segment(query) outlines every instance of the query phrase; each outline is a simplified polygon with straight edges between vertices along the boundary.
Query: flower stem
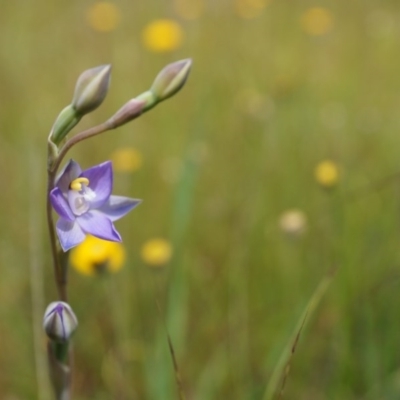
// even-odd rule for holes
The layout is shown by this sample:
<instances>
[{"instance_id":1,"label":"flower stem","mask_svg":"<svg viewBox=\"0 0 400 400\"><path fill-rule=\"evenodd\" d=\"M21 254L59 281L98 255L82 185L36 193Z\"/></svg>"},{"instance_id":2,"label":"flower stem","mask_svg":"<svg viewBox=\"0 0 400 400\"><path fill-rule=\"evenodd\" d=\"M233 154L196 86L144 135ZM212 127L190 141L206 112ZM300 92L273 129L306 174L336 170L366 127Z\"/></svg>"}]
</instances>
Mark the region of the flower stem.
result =
<instances>
[{"instance_id":1,"label":"flower stem","mask_svg":"<svg viewBox=\"0 0 400 400\"><path fill-rule=\"evenodd\" d=\"M60 150L58 155L52 164L49 168L49 173L52 172L55 176L55 174L67 152L75 145L81 141L97 135L112 129L114 129L111 119L107 121L94 127L88 129L77 134L67 141L64 145Z\"/></svg>"},{"instance_id":2,"label":"flower stem","mask_svg":"<svg viewBox=\"0 0 400 400\"><path fill-rule=\"evenodd\" d=\"M60 149L52 142L50 133L48 144L48 166L47 170L48 174L46 200L46 210L51 249L53 263L55 282L57 288L59 301L68 302L67 286L68 282L68 252L64 253L59 249L53 217L53 211L50 199L50 193L55 188L57 171L63 159L69 150L76 144L83 140L115 128L111 119L103 123L94 127L81 132L69 139ZM64 346L52 347L50 342L48 348L48 353L50 365L51 381L56 393L57 400L70 400L71 378L71 372L72 356L70 351L68 351L68 343Z\"/></svg>"},{"instance_id":3,"label":"flower stem","mask_svg":"<svg viewBox=\"0 0 400 400\"><path fill-rule=\"evenodd\" d=\"M57 247L57 242L56 235L52 213L52 206L50 200L50 192L54 187L55 175L56 171L50 171L49 169L48 174L47 199L46 209L51 249L52 254L55 277L55 281L57 288L58 292L58 296L61 301L68 302L67 289L67 280L66 271L63 271L58 254Z\"/></svg>"}]
</instances>

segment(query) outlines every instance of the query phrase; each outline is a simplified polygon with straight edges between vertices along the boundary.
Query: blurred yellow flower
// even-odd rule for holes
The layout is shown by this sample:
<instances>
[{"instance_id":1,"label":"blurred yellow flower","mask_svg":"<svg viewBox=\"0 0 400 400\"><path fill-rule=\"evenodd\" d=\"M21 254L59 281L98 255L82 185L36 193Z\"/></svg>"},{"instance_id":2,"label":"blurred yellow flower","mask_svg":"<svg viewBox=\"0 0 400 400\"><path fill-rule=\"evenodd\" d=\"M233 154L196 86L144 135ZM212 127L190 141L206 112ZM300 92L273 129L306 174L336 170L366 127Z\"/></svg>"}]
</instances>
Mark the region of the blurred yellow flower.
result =
<instances>
[{"instance_id":1,"label":"blurred yellow flower","mask_svg":"<svg viewBox=\"0 0 400 400\"><path fill-rule=\"evenodd\" d=\"M338 181L339 177L339 172L338 167L332 160L326 160L321 162L316 166L315 171L315 178L318 183L323 187L330 188L336 185Z\"/></svg>"},{"instance_id":2,"label":"blurred yellow flower","mask_svg":"<svg viewBox=\"0 0 400 400\"><path fill-rule=\"evenodd\" d=\"M321 7L314 7L310 8L303 13L301 17L301 24L304 31L308 34L312 36L320 36L325 34L329 32L333 29L334 23L334 19L333 15L331 11L325 8Z\"/></svg>"},{"instance_id":3,"label":"blurred yellow flower","mask_svg":"<svg viewBox=\"0 0 400 400\"><path fill-rule=\"evenodd\" d=\"M182 18L189 20L193 20L199 18L203 12L205 7L204 0L173 0L175 10L178 15Z\"/></svg>"},{"instance_id":4,"label":"blurred yellow flower","mask_svg":"<svg viewBox=\"0 0 400 400\"><path fill-rule=\"evenodd\" d=\"M79 272L84 275L92 276L104 272L116 272L121 269L126 258L125 249L121 243L102 240L92 236L88 235L84 241L79 245L71 250L70 259L71 265Z\"/></svg>"},{"instance_id":5,"label":"blurred yellow flower","mask_svg":"<svg viewBox=\"0 0 400 400\"><path fill-rule=\"evenodd\" d=\"M144 29L142 35L143 45L149 50L155 52L167 52L175 50L181 46L183 39L183 29L176 21L168 19L159 19L151 22Z\"/></svg>"},{"instance_id":6,"label":"blurred yellow flower","mask_svg":"<svg viewBox=\"0 0 400 400\"><path fill-rule=\"evenodd\" d=\"M307 218L304 212L300 210L296 209L291 209L284 212L281 216L279 222L280 229L285 233L291 236L295 237L299 236L305 232L307 225Z\"/></svg>"},{"instance_id":7,"label":"blurred yellow flower","mask_svg":"<svg viewBox=\"0 0 400 400\"><path fill-rule=\"evenodd\" d=\"M111 159L113 166L114 171L119 172L132 172L136 171L140 169L143 163L143 159L141 153L137 149L133 148L121 148L114 151L111 155Z\"/></svg>"},{"instance_id":8,"label":"blurred yellow flower","mask_svg":"<svg viewBox=\"0 0 400 400\"><path fill-rule=\"evenodd\" d=\"M152 266L161 266L166 263L171 259L173 251L171 244L167 240L159 238L155 238L147 241L142 247L141 254L143 261Z\"/></svg>"},{"instance_id":9,"label":"blurred yellow flower","mask_svg":"<svg viewBox=\"0 0 400 400\"><path fill-rule=\"evenodd\" d=\"M121 17L120 11L117 6L113 3L105 1L97 2L88 8L86 17L88 25L94 30L100 32L110 32L116 29L120 21Z\"/></svg>"},{"instance_id":10,"label":"blurred yellow flower","mask_svg":"<svg viewBox=\"0 0 400 400\"><path fill-rule=\"evenodd\" d=\"M235 0L235 6L234 4L236 14L240 17L246 19L250 19L258 17L262 12L265 7L272 1L270 0Z\"/></svg>"}]
</instances>

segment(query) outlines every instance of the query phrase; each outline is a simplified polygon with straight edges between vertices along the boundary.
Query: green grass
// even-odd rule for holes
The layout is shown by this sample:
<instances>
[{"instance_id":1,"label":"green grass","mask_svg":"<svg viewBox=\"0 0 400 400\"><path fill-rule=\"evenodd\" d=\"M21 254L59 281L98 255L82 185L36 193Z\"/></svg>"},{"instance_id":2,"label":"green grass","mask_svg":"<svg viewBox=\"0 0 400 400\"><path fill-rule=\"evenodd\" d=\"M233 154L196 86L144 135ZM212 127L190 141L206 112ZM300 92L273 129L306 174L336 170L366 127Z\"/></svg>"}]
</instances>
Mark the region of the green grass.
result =
<instances>
[{"instance_id":1,"label":"green grass","mask_svg":"<svg viewBox=\"0 0 400 400\"><path fill-rule=\"evenodd\" d=\"M183 91L128 126L82 143L70 153L84 168L105 161L116 148L134 145L144 156L143 168L131 175L115 175L115 193L144 199L143 204L118 224L130 257L120 274L92 279L70 272L70 302L81 322L75 337L74 399L178 399L174 371L168 347L165 324L171 337L187 399L262 399L273 374L292 341L292 334L311 296L333 267L338 270L323 299L302 330L285 384L284 399L398 399L400 394L398 343L400 320L398 316L400 272L399 181L383 179L400 171L400 143L398 26L400 9L395 1L326 1L318 5L312 2L273 1L257 19L244 20L235 15L232 1L208 1L202 18L186 22L176 15L171 1L115 2L124 16L117 30L108 34L94 33L85 22L85 11L92 2L71 1L65 3L37 1L22 7L10 2L0 14L2 33L0 40L0 181L2 185L0 244L0 399L46 399L47 382L36 366L33 333L42 320L32 310L32 291L38 290L39 308L56 299L45 221L46 137L57 114L70 101L77 76L82 70L104 63L113 63L112 85L105 104L81 123L83 128L103 121L128 99L148 89L157 72L169 62L188 57L194 60L192 73ZM163 17L176 18L184 27L185 41L181 48L165 55L151 53L141 46L141 30L149 20ZM168 265L155 272L140 260L140 248L148 238L164 236L174 245L174 257ZM315 5L329 7L335 19L333 32L318 38L305 35L299 22L302 12ZM309 228L299 240L289 240L279 229L280 214L291 207L305 211ZM336 161L341 171L339 184L332 192L321 189L313 178L315 165L326 158ZM176 181L166 182L160 170L178 162L183 170ZM45 336L38 337L39 355L45 356ZM32 262L38 287L32 287L30 273ZM161 316L157 309L156 298L161 306Z\"/></svg>"}]
</instances>

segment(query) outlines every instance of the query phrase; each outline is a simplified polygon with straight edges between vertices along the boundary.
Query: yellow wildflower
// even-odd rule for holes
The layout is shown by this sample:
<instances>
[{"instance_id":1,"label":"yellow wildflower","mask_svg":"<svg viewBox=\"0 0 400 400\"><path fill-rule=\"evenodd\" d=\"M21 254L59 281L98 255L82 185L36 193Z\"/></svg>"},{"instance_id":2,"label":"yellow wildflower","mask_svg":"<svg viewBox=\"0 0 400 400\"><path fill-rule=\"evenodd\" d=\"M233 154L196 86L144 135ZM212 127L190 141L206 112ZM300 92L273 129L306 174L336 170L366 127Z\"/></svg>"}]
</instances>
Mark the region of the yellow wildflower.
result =
<instances>
[{"instance_id":1,"label":"yellow wildflower","mask_svg":"<svg viewBox=\"0 0 400 400\"><path fill-rule=\"evenodd\" d=\"M279 225L282 231L287 234L291 236L295 237L299 236L305 232L307 225L307 218L304 212L300 210L296 209L291 209L284 212L281 216L279 221Z\"/></svg>"},{"instance_id":2,"label":"yellow wildflower","mask_svg":"<svg viewBox=\"0 0 400 400\"><path fill-rule=\"evenodd\" d=\"M102 272L116 272L121 269L126 258L125 249L121 243L108 241L104 240L88 235L84 241L76 247L71 250L70 259L71 265L79 272L84 275L92 276Z\"/></svg>"},{"instance_id":3,"label":"yellow wildflower","mask_svg":"<svg viewBox=\"0 0 400 400\"><path fill-rule=\"evenodd\" d=\"M111 160L113 163L113 167L114 171L121 172L134 172L140 169L143 163L143 159L141 154L136 148L130 147L132 148L121 148L114 151L111 155Z\"/></svg>"},{"instance_id":4,"label":"yellow wildflower","mask_svg":"<svg viewBox=\"0 0 400 400\"><path fill-rule=\"evenodd\" d=\"M100 32L110 32L116 29L120 21L121 17L120 11L115 4L110 2L105 1L101 1L94 4L88 8L86 18L89 26L94 30Z\"/></svg>"},{"instance_id":5,"label":"yellow wildflower","mask_svg":"<svg viewBox=\"0 0 400 400\"><path fill-rule=\"evenodd\" d=\"M321 162L316 166L315 171L315 178L318 183L323 187L330 188L336 185L338 181L339 176L339 172L338 167L332 160L326 160Z\"/></svg>"},{"instance_id":6,"label":"yellow wildflower","mask_svg":"<svg viewBox=\"0 0 400 400\"><path fill-rule=\"evenodd\" d=\"M199 18L202 14L204 10L204 0L173 0L175 10L178 15L183 18L189 20L193 20Z\"/></svg>"},{"instance_id":7,"label":"yellow wildflower","mask_svg":"<svg viewBox=\"0 0 400 400\"><path fill-rule=\"evenodd\" d=\"M334 22L334 18L332 12L326 8L320 7L314 7L310 8L303 13L301 17L301 24L304 31L308 34L312 36L320 36L325 34L329 32L333 29Z\"/></svg>"},{"instance_id":8,"label":"yellow wildflower","mask_svg":"<svg viewBox=\"0 0 400 400\"><path fill-rule=\"evenodd\" d=\"M141 254L143 261L152 266L161 266L166 263L171 259L173 251L170 242L164 239L159 238L155 238L147 241L142 247Z\"/></svg>"},{"instance_id":9,"label":"yellow wildflower","mask_svg":"<svg viewBox=\"0 0 400 400\"><path fill-rule=\"evenodd\" d=\"M179 24L176 21L168 19L160 19L150 22L144 29L142 35L143 45L149 50L155 52L167 52L175 50L181 46L183 39L183 30Z\"/></svg>"}]
</instances>

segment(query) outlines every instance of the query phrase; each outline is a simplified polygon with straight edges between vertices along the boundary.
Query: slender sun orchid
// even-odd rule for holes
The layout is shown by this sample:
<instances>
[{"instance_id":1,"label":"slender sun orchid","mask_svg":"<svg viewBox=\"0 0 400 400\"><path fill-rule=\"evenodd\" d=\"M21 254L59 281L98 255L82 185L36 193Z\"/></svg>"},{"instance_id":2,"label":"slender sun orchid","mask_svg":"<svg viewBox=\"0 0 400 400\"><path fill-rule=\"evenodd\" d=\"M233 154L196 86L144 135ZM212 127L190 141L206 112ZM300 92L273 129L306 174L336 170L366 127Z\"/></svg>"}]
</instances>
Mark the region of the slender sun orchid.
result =
<instances>
[{"instance_id":1,"label":"slender sun orchid","mask_svg":"<svg viewBox=\"0 0 400 400\"><path fill-rule=\"evenodd\" d=\"M56 228L62 249L66 251L82 242L88 233L101 239L117 242L121 242L121 237L115 228L113 222L121 218L142 201L122 196L111 195L113 183L112 163L108 161L83 171L77 162L70 160L57 179L55 188L50 193L50 200L53 207L60 217L57 223Z\"/></svg>"}]
</instances>

